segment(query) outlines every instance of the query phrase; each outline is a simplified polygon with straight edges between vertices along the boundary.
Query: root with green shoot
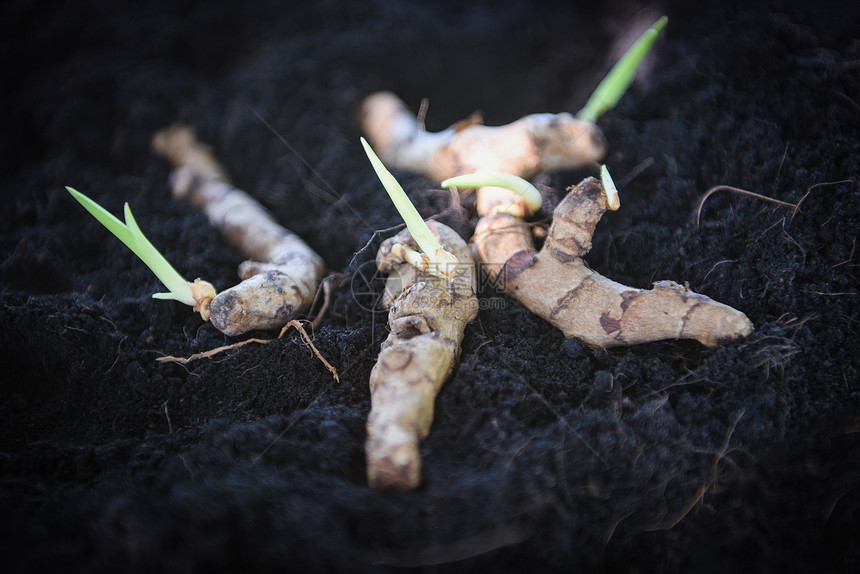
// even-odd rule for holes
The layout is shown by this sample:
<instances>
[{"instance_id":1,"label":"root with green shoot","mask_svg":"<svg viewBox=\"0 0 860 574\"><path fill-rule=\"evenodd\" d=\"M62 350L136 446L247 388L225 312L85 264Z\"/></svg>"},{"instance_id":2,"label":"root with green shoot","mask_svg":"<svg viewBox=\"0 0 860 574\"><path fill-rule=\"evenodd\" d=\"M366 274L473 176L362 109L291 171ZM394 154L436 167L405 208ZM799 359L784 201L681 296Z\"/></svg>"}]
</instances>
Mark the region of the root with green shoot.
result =
<instances>
[{"instance_id":1,"label":"root with green shoot","mask_svg":"<svg viewBox=\"0 0 860 574\"><path fill-rule=\"evenodd\" d=\"M602 132L593 123L579 120L566 113L555 114L545 113L528 115L512 123L502 126L486 126L474 120L461 122L439 132L431 133L420 130L416 117L398 97L390 92L378 92L367 97L362 104L360 114L362 129L387 166L423 174L437 181L483 169L509 173L527 179L544 172L594 165L605 155L606 145Z\"/></svg>"},{"instance_id":2,"label":"root with green shoot","mask_svg":"<svg viewBox=\"0 0 860 574\"><path fill-rule=\"evenodd\" d=\"M170 180L176 199L186 199L202 211L228 242L250 259L239 266L241 283L218 294L211 302L211 323L227 335L236 336L251 330L280 328L309 308L323 275L324 267L322 259L296 235L282 226L253 198L231 184L225 170L206 147L197 141L192 130L184 126L175 126L156 133L152 148L175 167Z\"/></svg>"},{"instance_id":3,"label":"root with green shoot","mask_svg":"<svg viewBox=\"0 0 860 574\"><path fill-rule=\"evenodd\" d=\"M389 335L383 345L370 377L372 406L368 420L366 449L368 482L373 488L403 490L413 489L421 482L420 442L428 435L433 418L435 398L444 383L453 372L460 353L460 347L466 324L476 317L478 307L474 289L474 264L467 245L453 230L437 222L428 222L443 246L459 260L458 270L450 281L421 270L399 256L403 248L416 249L417 245L409 231L405 230L384 242L378 251L377 264L380 271L388 274L383 302L389 309Z\"/></svg>"},{"instance_id":4,"label":"root with green shoot","mask_svg":"<svg viewBox=\"0 0 860 574\"><path fill-rule=\"evenodd\" d=\"M474 263L466 242L450 228L437 222L422 220L404 192L367 143L361 142L377 174L407 225L407 229L383 242L377 254L377 268L388 276L382 302L389 310L388 324L390 331L370 376L371 409L367 424L366 454L368 483L374 488L400 490L414 489L421 481L420 442L428 435L432 421L436 395L453 372L458 358L466 324L476 317L478 307L474 289Z\"/></svg>"},{"instance_id":5,"label":"root with green shoot","mask_svg":"<svg viewBox=\"0 0 860 574\"><path fill-rule=\"evenodd\" d=\"M607 146L603 133L595 123L601 115L614 107L628 89L638 68L653 46L668 20L663 16L647 30L617 63L598 86L584 107L575 116L567 113L541 113L528 115L504 126L485 126L474 116L439 132L425 132L404 102L391 92L377 92L367 97L361 105L359 115L362 129L384 162L391 167L420 173L438 182L482 170L511 174L527 180L542 173L592 166L596 168L605 155ZM512 192L491 184L478 188L477 207L479 214L489 213L501 204L513 215L526 218L532 213Z\"/></svg>"},{"instance_id":6,"label":"root with green shoot","mask_svg":"<svg viewBox=\"0 0 860 574\"><path fill-rule=\"evenodd\" d=\"M629 345L665 339L695 339L708 346L748 335L753 331L752 323L743 313L671 281L657 281L652 290L635 289L615 282L591 270L581 258L590 250L592 234L598 222L613 200L598 180L589 177L572 189L554 211L553 222L542 249L538 252L533 246L525 221L507 214L494 214L482 218L476 227L473 243L490 276L511 296L561 330L567 338L577 337L594 348Z\"/></svg>"}]
</instances>

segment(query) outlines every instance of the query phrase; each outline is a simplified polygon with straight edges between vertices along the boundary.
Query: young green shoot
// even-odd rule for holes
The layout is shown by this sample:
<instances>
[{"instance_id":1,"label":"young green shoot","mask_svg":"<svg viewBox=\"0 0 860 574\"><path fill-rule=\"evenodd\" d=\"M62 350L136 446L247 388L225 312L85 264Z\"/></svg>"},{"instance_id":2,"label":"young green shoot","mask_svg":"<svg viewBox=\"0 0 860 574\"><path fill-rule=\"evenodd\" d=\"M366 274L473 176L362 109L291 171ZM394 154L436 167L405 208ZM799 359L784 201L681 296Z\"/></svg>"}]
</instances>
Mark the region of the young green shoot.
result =
<instances>
[{"instance_id":1,"label":"young green shoot","mask_svg":"<svg viewBox=\"0 0 860 574\"><path fill-rule=\"evenodd\" d=\"M652 25L634 44L623 56L597 87L582 110L576 114L576 118L594 124L602 114L615 107L632 82L638 68L654 44L659 34L668 22L667 16L663 16Z\"/></svg>"},{"instance_id":2,"label":"young green shoot","mask_svg":"<svg viewBox=\"0 0 860 574\"><path fill-rule=\"evenodd\" d=\"M438 277L449 280L455 276L459 263L455 256L444 249L422 218L400 185L378 157L366 140L362 136L361 141L365 151L376 173L406 225L413 238L423 253L419 254L408 252L413 250L406 250L407 259L409 263Z\"/></svg>"},{"instance_id":3,"label":"young green shoot","mask_svg":"<svg viewBox=\"0 0 860 574\"><path fill-rule=\"evenodd\" d=\"M441 188L460 187L478 188L486 186L499 187L513 191L525 202L532 212L536 212L542 204L542 198L540 192L527 180L511 174L487 170L478 170L474 173L457 176L444 180L441 184Z\"/></svg>"},{"instance_id":4,"label":"young green shoot","mask_svg":"<svg viewBox=\"0 0 860 574\"><path fill-rule=\"evenodd\" d=\"M214 287L205 281L197 280L190 282L183 278L143 234L133 216L128 203L124 204L124 223L87 196L70 187L66 187L70 194L91 214L143 261L169 291L168 293L157 293L152 295L153 298L175 300L193 307L207 319L208 315L208 303L216 294Z\"/></svg>"},{"instance_id":5,"label":"young green shoot","mask_svg":"<svg viewBox=\"0 0 860 574\"><path fill-rule=\"evenodd\" d=\"M620 201L617 189L611 176L606 166L605 165L601 165L600 173L602 186L606 195L608 208L613 211L620 209Z\"/></svg>"}]
</instances>

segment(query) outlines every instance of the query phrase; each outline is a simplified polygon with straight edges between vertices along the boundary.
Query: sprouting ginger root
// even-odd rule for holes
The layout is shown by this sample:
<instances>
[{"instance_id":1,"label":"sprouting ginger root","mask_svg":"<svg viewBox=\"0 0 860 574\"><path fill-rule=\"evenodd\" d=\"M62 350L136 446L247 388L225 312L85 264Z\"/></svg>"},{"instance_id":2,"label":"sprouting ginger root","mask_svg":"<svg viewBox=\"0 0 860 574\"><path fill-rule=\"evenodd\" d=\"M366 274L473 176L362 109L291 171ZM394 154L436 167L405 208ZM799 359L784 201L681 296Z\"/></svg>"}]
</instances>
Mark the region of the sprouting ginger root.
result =
<instances>
[{"instance_id":1,"label":"sprouting ginger root","mask_svg":"<svg viewBox=\"0 0 860 574\"><path fill-rule=\"evenodd\" d=\"M413 489L420 483L421 467L419 444L429 432L433 417L435 398L443 384L454 370L466 324L476 317L478 307L474 289L474 263L465 241L448 227L433 221L427 221L445 249L457 257L459 264L457 273L450 282L417 269L402 259L400 246L417 249L407 229L382 243L378 253L377 264L379 271L388 274L383 302L389 309L389 336L383 344L376 364L371 372L370 383L372 405L367 425L366 453L368 482L372 488L403 490Z\"/></svg>"},{"instance_id":2,"label":"sprouting ginger root","mask_svg":"<svg viewBox=\"0 0 860 574\"><path fill-rule=\"evenodd\" d=\"M415 116L398 97L390 92L377 92L364 99L359 111L361 127L380 157L389 167L421 173L437 181L483 169L508 173L527 179L544 172L594 165L606 154L606 143L602 132L595 124L575 119L572 115L565 113L554 114L546 113L528 115L507 125L493 127L482 125L479 120L465 120L442 131L433 133L420 130Z\"/></svg>"},{"instance_id":3,"label":"sprouting ginger root","mask_svg":"<svg viewBox=\"0 0 860 574\"><path fill-rule=\"evenodd\" d=\"M596 178L587 178L572 190L555 209L553 222L541 252L535 250L525 222L508 214L494 214L480 218L472 241L490 276L511 296L561 330L567 338L578 337L592 347L608 347L668 339L695 339L708 346L748 335L754 330L752 324L743 313L671 281L656 282L652 290L634 289L607 279L589 268L581 258L589 251L595 226L607 208L606 193Z\"/></svg>"},{"instance_id":4,"label":"sprouting ginger root","mask_svg":"<svg viewBox=\"0 0 860 574\"><path fill-rule=\"evenodd\" d=\"M255 199L232 185L225 170L206 146L197 141L193 131L185 126L174 126L157 132L153 139L153 150L168 160L175 168L171 175L174 198L188 200L205 213L211 223L220 230L226 241L250 258L239 266L239 275L243 282L217 294L209 305L210 320L217 329L230 336L236 336L251 330L279 328L310 307L325 268L322 259L295 234L281 226Z\"/></svg>"},{"instance_id":5,"label":"sprouting ginger root","mask_svg":"<svg viewBox=\"0 0 860 574\"><path fill-rule=\"evenodd\" d=\"M578 120L566 113L554 114L547 113L531 114L504 126L486 126L472 118L460 122L440 132L432 133L420 130L416 117L398 97L390 92L378 92L366 97L360 108L361 127L384 162L390 167L418 172L440 182L451 177L472 173L480 169L508 173L528 180L541 173L596 165L606 154L606 142L601 130L594 123ZM531 209L512 190L487 186L477 190L477 212L481 215L500 210L521 217L532 215Z\"/></svg>"}]
</instances>

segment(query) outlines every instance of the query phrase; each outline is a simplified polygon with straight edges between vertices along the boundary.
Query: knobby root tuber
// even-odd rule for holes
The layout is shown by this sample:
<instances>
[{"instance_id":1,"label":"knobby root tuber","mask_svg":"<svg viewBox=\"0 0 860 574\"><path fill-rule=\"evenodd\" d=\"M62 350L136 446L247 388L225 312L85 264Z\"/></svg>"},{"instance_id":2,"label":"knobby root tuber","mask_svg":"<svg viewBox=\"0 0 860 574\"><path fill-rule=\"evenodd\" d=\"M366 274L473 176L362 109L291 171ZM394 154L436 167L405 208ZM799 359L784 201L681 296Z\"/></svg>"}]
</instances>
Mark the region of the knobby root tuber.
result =
<instances>
[{"instance_id":1,"label":"knobby root tuber","mask_svg":"<svg viewBox=\"0 0 860 574\"><path fill-rule=\"evenodd\" d=\"M465 120L440 132L430 133L420 129L417 119L397 96L389 92L378 92L366 97L360 108L361 127L385 163L390 167L418 172L438 181L483 170L508 173L528 180L541 173L596 165L606 154L606 142L601 130L594 123L578 120L566 113L528 115L508 125L492 127L482 125L479 120ZM477 211L480 216L495 212L504 212L523 218L532 215L533 211L514 191L485 185L477 190Z\"/></svg>"},{"instance_id":2,"label":"knobby root tuber","mask_svg":"<svg viewBox=\"0 0 860 574\"><path fill-rule=\"evenodd\" d=\"M590 269L581 258L591 249L591 240L596 224L607 209L606 195L600 182L594 178L588 178L570 191L554 212L553 222L541 251L535 251L526 222L507 214L491 214L480 219L476 228L473 243L490 276L511 296L561 330L567 338L578 337L591 346L604 347L634 344L665 339L695 339L708 346L750 334L754 327L743 313L671 281L656 282L652 290L634 289L609 280Z\"/></svg>"},{"instance_id":3,"label":"knobby root tuber","mask_svg":"<svg viewBox=\"0 0 860 574\"><path fill-rule=\"evenodd\" d=\"M389 92L377 92L364 99L360 109L360 118L362 129L381 158L389 167L417 172L439 181L481 169L509 173L527 179L544 172L594 165L605 155L606 142L600 129L592 123L578 120L568 113L553 114L547 113L529 115L504 126L485 126L475 119L464 120L440 132L432 133L420 130L416 117L397 96Z\"/></svg>"},{"instance_id":4,"label":"knobby root tuber","mask_svg":"<svg viewBox=\"0 0 860 574\"><path fill-rule=\"evenodd\" d=\"M281 327L309 308L324 271L324 261L295 234L281 226L254 198L231 185L225 170L206 146L197 141L193 131L185 126L174 126L158 132L153 139L153 149L175 167L170 179L175 198L188 200L205 213L211 223L220 230L226 241L250 258L239 266L240 284L217 294L210 304L210 320L216 328L228 335L235 336L254 329L269 329Z\"/></svg>"},{"instance_id":5,"label":"knobby root tuber","mask_svg":"<svg viewBox=\"0 0 860 574\"><path fill-rule=\"evenodd\" d=\"M383 344L376 364L370 375L371 409L367 425L366 453L368 481L372 488L407 490L415 488L420 482L421 470L419 443L428 435L433 417L435 398L441 387L454 370L466 324L476 317L478 307L474 289L474 263L465 241L450 228L434 221L427 221L428 225L446 250L456 256L459 262L457 273L450 282L420 270L402 259L403 247L418 249L407 229L382 243L377 256L377 268L388 275L383 303L389 310L389 336Z\"/></svg>"}]
</instances>

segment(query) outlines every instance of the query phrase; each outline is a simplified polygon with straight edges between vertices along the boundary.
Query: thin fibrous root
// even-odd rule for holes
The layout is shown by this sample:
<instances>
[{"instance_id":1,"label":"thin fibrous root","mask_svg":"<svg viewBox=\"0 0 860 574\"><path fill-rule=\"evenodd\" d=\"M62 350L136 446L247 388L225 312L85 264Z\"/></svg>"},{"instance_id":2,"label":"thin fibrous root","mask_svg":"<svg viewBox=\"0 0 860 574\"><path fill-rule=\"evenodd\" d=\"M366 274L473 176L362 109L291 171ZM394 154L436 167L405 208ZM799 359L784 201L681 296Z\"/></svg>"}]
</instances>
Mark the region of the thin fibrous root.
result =
<instances>
[{"instance_id":1,"label":"thin fibrous root","mask_svg":"<svg viewBox=\"0 0 860 574\"><path fill-rule=\"evenodd\" d=\"M269 212L252 197L232 185L225 171L206 146L197 141L190 127L178 125L160 131L153 137L153 149L176 167L170 177L175 198L188 200L205 213L211 223L220 230L226 241L250 259L239 266L240 284L219 293L210 304L210 320L217 329L230 336L236 336L251 330L279 328L309 307L322 277L324 266L322 259L296 235L276 222Z\"/></svg>"},{"instance_id":2,"label":"thin fibrous root","mask_svg":"<svg viewBox=\"0 0 860 574\"><path fill-rule=\"evenodd\" d=\"M194 354L186 358L171 356L160 357L155 360L161 363L172 363L187 364L193 361L201 359L207 359L226 351L238 348L250 343L267 344L271 342L271 339L250 338L246 340L232 344L215 348L204 352ZM277 337L281 339L288 329L294 328L300 333L304 344L310 348L316 356L332 374L336 382L340 382L339 374L336 369L325 359L312 342L302 324L297 320L293 320L285 325Z\"/></svg>"},{"instance_id":3,"label":"thin fibrous root","mask_svg":"<svg viewBox=\"0 0 860 574\"><path fill-rule=\"evenodd\" d=\"M251 338L243 341L209 350L204 352L194 354L186 358L171 356L160 357L155 360L161 363L172 363L187 364L196 360L210 358L216 355L229 350L241 347L250 343L267 344L272 341L268 339Z\"/></svg>"},{"instance_id":4,"label":"thin fibrous root","mask_svg":"<svg viewBox=\"0 0 860 574\"><path fill-rule=\"evenodd\" d=\"M636 289L619 284L591 270L581 258L589 251L595 226L607 208L606 196L599 180L588 178L570 191L554 212L554 220L540 253L534 248L525 222L506 214L491 215L480 219L472 241L490 276L511 296L561 330L567 338L578 337L594 348L629 345L665 339L695 339L708 346L751 334L753 326L743 313L671 281L656 282L652 290Z\"/></svg>"},{"instance_id":5,"label":"thin fibrous root","mask_svg":"<svg viewBox=\"0 0 860 574\"><path fill-rule=\"evenodd\" d=\"M792 208L796 210L799 205L799 201L797 204L782 201L758 193L727 185L717 185L707 190L700 199L696 211L696 221L697 227L700 223L700 219L703 206L707 199L716 192L723 191L727 191L753 197L758 199Z\"/></svg>"},{"instance_id":6,"label":"thin fibrous root","mask_svg":"<svg viewBox=\"0 0 860 574\"><path fill-rule=\"evenodd\" d=\"M456 274L450 281L423 272L399 257L399 246L418 249L409 232L405 230L383 242L377 256L378 270L388 274L383 303L389 310L389 335L383 345L370 377L371 409L367 425L366 451L368 482L373 489L412 490L421 482L421 465L419 444L429 432L433 417L435 398L443 384L453 372L457 361L466 324L476 316L478 307L474 289L474 264L467 245L454 231L440 223L428 220L428 224L438 236L443 247L457 257L459 264Z\"/></svg>"},{"instance_id":7,"label":"thin fibrous root","mask_svg":"<svg viewBox=\"0 0 860 574\"><path fill-rule=\"evenodd\" d=\"M301 323L297 320L291 320L283 327L278 337L281 338L289 328L295 328L300 334L306 346L310 348L318 359L322 362L332 375L336 382L340 383L340 378L336 368L327 361L315 346Z\"/></svg>"},{"instance_id":8,"label":"thin fibrous root","mask_svg":"<svg viewBox=\"0 0 860 574\"><path fill-rule=\"evenodd\" d=\"M321 290L323 294L323 303L313 320L311 322L311 327L313 330L317 329L323 320L331 302L332 294L334 289L341 285L347 276L339 273L335 273L329 275L323 279L312 304L311 308L315 307Z\"/></svg>"}]
</instances>

